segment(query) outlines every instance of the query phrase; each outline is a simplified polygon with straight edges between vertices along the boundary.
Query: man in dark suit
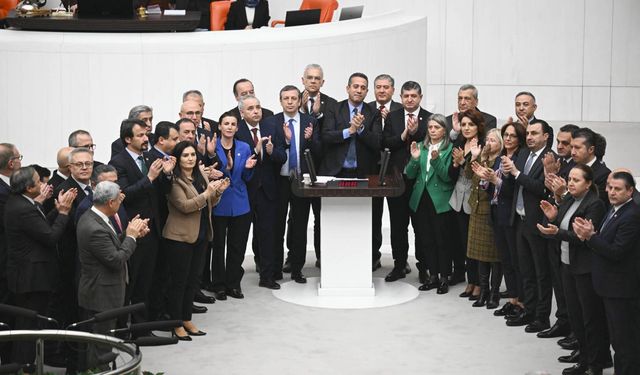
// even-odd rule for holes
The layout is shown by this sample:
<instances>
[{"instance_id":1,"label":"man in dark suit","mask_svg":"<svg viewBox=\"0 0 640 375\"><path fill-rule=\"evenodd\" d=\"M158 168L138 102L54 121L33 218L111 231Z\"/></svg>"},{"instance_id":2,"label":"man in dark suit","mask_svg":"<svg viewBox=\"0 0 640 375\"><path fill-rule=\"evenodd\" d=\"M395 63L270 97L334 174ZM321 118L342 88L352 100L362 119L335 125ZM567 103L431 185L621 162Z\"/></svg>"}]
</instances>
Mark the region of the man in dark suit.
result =
<instances>
[{"instance_id":1,"label":"man in dark suit","mask_svg":"<svg viewBox=\"0 0 640 375\"><path fill-rule=\"evenodd\" d=\"M201 128L208 131L212 136L215 132L219 137L218 122L212 119L206 118L204 117L205 109L205 104L204 99L202 93L198 90L188 90L183 94L182 99L183 103L187 101L194 101L199 104L201 108L198 122L196 122L198 128ZM179 116L182 118L184 116Z\"/></svg>"},{"instance_id":2,"label":"man in dark suit","mask_svg":"<svg viewBox=\"0 0 640 375\"><path fill-rule=\"evenodd\" d=\"M458 110L446 118L448 127L450 131L449 135L451 140L457 139L460 129L459 114L468 110L475 109L481 113L485 123L485 133L491 129L496 128L497 121L495 116L481 111L477 108L478 102L478 90L474 85L468 84L460 86L457 97L457 106Z\"/></svg>"},{"instance_id":3,"label":"man in dark suit","mask_svg":"<svg viewBox=\"0 0 640 375\"><path fill-rule=\"evenodd\" d=\"M261 280L267 281L276 274L275 236L273 225L276 221L278 203L279 189L278 179L282 165L287 158L284 148L282 125L277 126L273 123L263 121L263 111L259 101L254 95L247 95L240 98L239 105L243 120L238 123L236 138L250 145L258 161L253 170L253 176L247 184L250 205L252 214L253 232L253 240L252 245ZM302 273L292 273L292 279L298 282L306 281Z\"/></svg>"},{"instance_id":4,"label":"man in dark suit","mask_svg":"<svg viewBox=\"0 0 640 375\"><path fill-rule=\"evenodd\" d=\"M93 141L91 134L87 131L83 130L75 130L69 135L68 140L68 146L75 148L84 148L88 149L93 157L96 146ZM94 159L94 168L99 165L104 164Z\"/></svg>"},{"instance_id":5,"label":"man in dark suit","mask_svg":"<svg viewBox=\"0 0 640 375\"><path fill-rule=\"evenodd\" d=\"M153 109L146 105L138 105L130 109L127 119L132 120L136 119L144 122L145 124L147 136L149 140L149 144L152 145L155 143L155 140L153 132ZM111 147L111 160L116 155L123 151L126 146L120 138L118 138L112 142Z\"/></svg>"},{"instance_id":6,"label":"man in dark suit","mask_svg":"<svg viewBox=\"0 0 640 375\"><path fill-rule=\"evenodd\" d=\"M95 186L100 182L107 181L117 183L117 171L112 165L104 164L97 167L94 171L91 178L92 189L95 190ZM123 205L120 205L120 207L116 214L112 215L110 218L112 225L118 234L122 234L126 229L128 218ZM92 207L93 203L93 195L87 196L77 205L73 219L76 224L77 229L77 223L84 213Z\"/></svg>"},{"instance_id":7,"label":"man in dark suit","mask_svg":"<svg viewBox=\"0 0 640 375\"><path fill-rule=\"evenodd\" d=\"M149 219L149 224L150 233L138 242L136 251L130 261L130 282L128 286L126 302L133 304L145 301L149 307L149 292L155 267L158 245L158 240L161 235L157 194L159 193L154 181L159 178L164 178L171 173L172 163L168 160L158 159L152 162L147 152L149 145L146 124L140 120L124 120L121 129L121 140L128 146L108 163L116 168L118 175L118 184L126 196L124 204L128 217L134 218L138 215L144 219ZM146 312L132 314L132 322L141 322L147 320Z\"/></svg>"},{"instance_id":8,"label":"man in dark suit","mask_svg":"<svg viewBox=\"0 0 640 375\"><path fill-rule=\"evenodd\" d=\"M575 163L588 165L592 168L594 175L594 183L598 190L599 197L604 201L606 206L609 206L606 189L607 179L611 171L602 160L596 157L596 143L601 135L588 128L580 128L572 132L571 151L571 157Z\"/></svg>"},{"instance_id":9,"label":"man in dark suit","mask_svg":"<svg viewBox=\"0 0 640 375\"><path fill-rule=\"evenodd\" d=\"M187 100L182 103L178 115L182 119L190 119L196 126L196 135L192 142L194 143L199 154L199 159L207 166L211 166L217 161L215 152L218 134L214 133L210 130L211 124L208 126L202 125L204 124L202 116L202 106L197 101Z\"/></svg>"},{"instance_id":10,"label":"man in dark suit","mask_svg":"<svg viewBox=\"0 0 640 375\"><path fill-rule=\"evenodd\" d=\"M251 81L245 78L241 78L236 81L233 86L233 92L236 102L239 103L241 98L245 96L250 95L255 96L255 92L253 84ZM271 110L261 107L261 118L266 119L274 114ZM239 120L243 119L241 111L238 106L237 106L229 110L229 112L233 113Z\"/></svg>"},{"instance_id":11,"label":"man in dark suit","mask_svg":"<svg viewBox=\"0 0 640 375\"><path fill-rule=\"evenodd\" d=\"M7 251L7 273L8 289L15 294L15 305L21 307L37 311L41 315L49 315L47 310L53 289L57 284L59 273L55 245L62 236L68 221L72 204L77 192L72 189L57 196L56 208L46 217L35 199L41 194L41 183L38 175L32 167L24 167L12 173L10 185L12 193L8 198L4 210L4 223ZM13 350L12 361L16 363L34 363L35 349L33 342L15 342ZM38 329L38 323L30 318L18 317L13 330Z\"/></svg>"},{"instance_id":12,"label":"man in dark suit","mask_svg":"<svg viewBox=\"0 0 640 375\"><path fill-rule=\"evenodd\" d=\"M392 253L394 260L394 268L384 279L389 282L403 278L409 269L407 264L408 254L408 228L411 212L409 202L413 184L403 172L406 165L410 159L410 143L415 142L421 142L426 136L428 118L433 114L421 108L422 91L420 85L412 80L404 83L401 89L401 97L403 109L391 112L387 117L384 128L382 146L390 150L391 154L389 168L403 175L405 186L405 190L401 196L387 198L390 220ZM427 283L427 267L425 259L421 259L422 253L416 252L418 260L417 267L419 271L419 279L421 283ZM416 228L413 219L414 231L422 230ZM416 249L420 248L416 242Z\"/></svg>"},{"instance_id":13,"label":"man in dark suit","mask_svg":"<svg viewBox=\"0 0 640 375\"><path fill-rule=\"evenodd\" d=\"M549 318L551 307L552 288L551 273L548 259L546 239L542 238L535 224L542 222L543 216L540 206L540 201L545 198L544 171L542 160L545 154L550 151L547 141L551 132L550 126L544 120L536 120L527 126L527 134L526 138L527 148L522 148L515 161L505 157L502 158L502 166L504 173L515 179L516 194L514 194L512 221L516 231L518 259L522 276L524 295L522 301L525 307L522 313L512 319L507 319L507 326L519 326L526 325L525 332L539 332L549 328Z\"/></svg>"},{"instance_id":14,"label":"man in dark suit","mask_svg":"<svg viewBox=\"0 0 640 375\"><path fill-rule=\"evenodd\" d=\"M536 121L535 112L537 109L536 99L534 95L530 92L522 91L517 93L515 97L515 108L516 116L518 120L521 124L525 125L532 123L535 119ZM513 122L511 117L507 122Z\"/></svg>"},{"instance_id":15,"label":"man in dark suit","mask_svg":"<svg viewBox=\"0 0 640 375\"><path fill-rule=\"evenodd\" d=\"M262 27L267 26L270 18L268 0L238 0L231 3L225 26L225 30L232 30L255 29ZM250 21L248 20L247 13L247 8L252 8L252 12L253 14Z\"/></svg>"},{"instance_id":16,"label":"man in dark suit","mask_svg":"<svg viewBox=\"0 0 640 375\"><path fill-rule=\"evenodd\" d=\"M321 137L325 150L325 154L318 173L322 175L350 178L363 178L375 172L380 155L380 142L381 134L374 126L375 113L364 101L368 91L368 77L362 73L353 73L349 78L346 90L349 98L339 102L331 116L326 119L322 130Z\"/></svg>"},{"instance_id":17,"label":"man in dark suit","mask_svg":"<svg viewBox=\"0 0 640 375\"><path fill-rule=\"evenodd\" d=\"M282 278L282 269L284 253L284 239L288 212L289 218L286 244L289 249L287 258L293 275L300 274L305 262L307 243L307 227L311 205L315 201L319 201L319 198L303 198L295 196L290 190L294 172L300 176L304 173L310 173L303 154L307 148L314 154L319 151L320 145L317 129L317 122L315 118L307 114L299 112L301 94L298 88L289 84L280 90L280 101L284 111L265 120L264 123L277 129L281 129L285 143L285 154L287 158L279 172L278 183L279 194L277 215L275 229L276 240L274 273L271 279L266 274L264 279L261 274L260 286L272 289L279 289L279 285L274 281ZM305 279L298 278L299 283Z\"/></svg>"},{"instance_id":18,"label":"man in dark suit","mask_svg":"<svg viewBox=\"0 0 640 375\"><path fill-rule=\"evenodd\" d=\"M374 80L374 88L375 100L368 103L371 107L376 115L374 122L374 128L381 133L384 128L387 117L390 112L402 108L401 104L392 100L395 89L395 81L389 74L380 74ZM380 259L381 255L380 250L382 243L382 219L384 208L384 197L374 197L372 200L372 228L373 232L372 253L372 267L373 271L381 267ZM379 172L380 166L379 160L376 172Z\"/></svg>"},{"instance_id":19,"label":"man in dark suit","mask_svg":"<svg viewBox=\"0 0 640 375\"><path fill-rule=\"evenodd\" d=\"M322 67L318 64L310 64L305 67L303 75L301 79L304 87L300 109L300 112L308 114L316 118L318 126L316 132L319 141L325 118L325 114L328 114L335 110L337 103L335 99L320 91L325 81ZM312 202L312 208L314 219L314 248L316 256L316 267L320 267L321 239L321 215L321 199L314 199ZM323 155L323 147L320 147L317 151L313 152L313 158L316 170L319 170L320 165ZM287 272L288 261L282 271Z\"/></svg>"},{"instance_id":20,"label":"man in dark suit","mask_svg":"<svg viewBox=\"0 0 640 375\"><path fill-rule=\"evenodd\" d=\"M80 270L80 280L78 292L79 305L83 310L83 318L87 319L98 313L121 307L125 301L125 287L128 280L127 262L135 250L137 239L143 236L148 232L147 219L134 218L123 234L121 228L113 224L112 218L118 213L123 198L117 183L109 181L97 183L93 197L93 206L82 215L77 226L78 251ZM93 333L107 335L111 329L116 328L115 319L103 322L93 324ZM95 368L98 355L111 349L103 349L90 346L87 355L87 368Z\"/></svg>"},{"instance_id":21,"label":"man in dark suit","mask_svg":"<svg viewBox=\"0 0 640 375\"><path fill-rule=\"evenodd\" d=\"M640 374L640 278L638 274L638 264L640 257L637 244L640 237L640 210L633 200L635 181L632 175L626 172L614 172L610 179L607 192L611 207L599 228L595 228L592 222L577 217L573 225L574 230L580 239L584 240L593 253L592 262L592 273L593 285L597 294L603 298L607 319L611 343L615 352L614 359L615 373L619 375Z\"/></svg>"}]
</instances>

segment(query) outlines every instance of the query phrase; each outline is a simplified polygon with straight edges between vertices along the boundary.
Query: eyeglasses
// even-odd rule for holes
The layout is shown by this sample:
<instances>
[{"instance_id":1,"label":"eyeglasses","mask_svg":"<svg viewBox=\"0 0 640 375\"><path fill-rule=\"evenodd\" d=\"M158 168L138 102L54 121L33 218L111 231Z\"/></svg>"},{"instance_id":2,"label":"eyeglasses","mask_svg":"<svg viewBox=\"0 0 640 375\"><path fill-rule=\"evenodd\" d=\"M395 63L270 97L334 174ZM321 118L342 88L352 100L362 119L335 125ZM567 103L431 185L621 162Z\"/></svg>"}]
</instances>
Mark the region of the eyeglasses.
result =
<instances>
[{"instance_id":1,"label":"eyeglasses","mask_svg":"<svg viewBox=\"0 0 640 375\"><path fill-rule=\"evenodd\" d=\"M78 147L86 148L90 150L95 150L96 146L96 144L91 144L87 145L81 146Z\"/></svg>"},{"instance_id":2,"label":"eyeglasses","mask_svg":"<svg viewBox=\"0 0 640 375\"><path fill-rule=\"evenodd\" d=\"M516 134L513 134L505 133L503 137L504 138L511 138L515 139L518 138Z\"/></svg>"},{"instance_id":3,"label":"eyeglasses","mask_svg":"<svg viewBox=\"0 0 640 375\"><path fill-rule=\"evenodd\" d=\"M198 116L202 115L202 112L200 111L191 111L184 113L188 116Z\"/></svg>"},{"instance_id":4,"label":"eyeglasses","mask_svg":"<svg viewBox=\"0 0 640 375\"><path fill-rule=\"evenodd\" d=\"M22 161L24 156L22 155L17 155L19 156L14 156L9 160L14 160L18 159L18 160Z\"/></svg>"},{"instance_id":5,"label":"eyeglasses","mask_svg":"<svg viewBox=\"0 0 640 375\"><path fill-rule=\"evenodd\" d=\"M89 168L93 166L93 162L77 162L75 163L70 163L70 165L72 165L75 167L80 169Z\"/></svg>"}]
</instances>

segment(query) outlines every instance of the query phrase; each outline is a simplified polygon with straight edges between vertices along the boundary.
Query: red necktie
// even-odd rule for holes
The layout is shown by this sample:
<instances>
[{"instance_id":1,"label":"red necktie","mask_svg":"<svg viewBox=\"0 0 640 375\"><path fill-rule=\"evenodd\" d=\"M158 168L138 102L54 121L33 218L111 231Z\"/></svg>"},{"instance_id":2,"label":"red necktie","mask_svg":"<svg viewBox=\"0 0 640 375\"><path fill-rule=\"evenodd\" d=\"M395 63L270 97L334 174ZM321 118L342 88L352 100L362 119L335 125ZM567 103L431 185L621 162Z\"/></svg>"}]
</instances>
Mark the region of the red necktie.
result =
<instances>
[{"instance_id":1,"label":"red necktie","mask_svg":"<svg viewBox=\"0 0 640 375\"><path fill-rule=\"evenodd\" d=\"M409 134L405 140L406 145L408 150L410 151L411 141L411 136L410 138ZM408 117L407 123L412 120L413 120L414 116L414 114L412 113L408 113Z\"/></svg>"},{"instance_id":2,"label":"red necktie","mask_svg":"<svg viewBox=\"0 0 640 375\"><path fill-rule=\"evenodd\" d=\"M253 127L252 129L251 127L251 131L253 135L254 148L255 147L256 147L259 141L257 135L258 129L257 127Z\"/></svg>"},{"instance_id":3,"label":"red necktie","mask_svg":"<svg viewBox=\"0 0 640 375\"><path fill-rule=\"evenodd\" d=\"M118 227L118 232L121 233L122 233L122 224L118 214L117 212L114 216L114 219Z\"/></svg>"}]
</instances>

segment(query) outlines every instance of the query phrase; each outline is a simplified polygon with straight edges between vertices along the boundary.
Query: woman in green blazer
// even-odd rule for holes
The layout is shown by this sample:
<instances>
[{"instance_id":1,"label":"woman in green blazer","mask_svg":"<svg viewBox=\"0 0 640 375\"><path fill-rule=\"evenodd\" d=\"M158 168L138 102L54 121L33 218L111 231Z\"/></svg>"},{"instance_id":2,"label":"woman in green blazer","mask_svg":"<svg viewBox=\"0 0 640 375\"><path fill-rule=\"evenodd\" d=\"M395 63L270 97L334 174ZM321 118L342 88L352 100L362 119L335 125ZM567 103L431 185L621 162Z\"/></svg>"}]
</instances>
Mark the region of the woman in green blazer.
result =
<instances>
[{"instance_id":1,"label":"woman in green blazer","mask_svg":"<svg viewBox=\"0 0 640 375\"><path fill-rule=\"evenodd\" d=\"M449 288L448 278L451 274L451 268L450 229L455 227L455 217L449 202L455 184L448 175L448 171L452 158L452 145L447 137L446 118L440 114L433 114L428 119L428 131L424 141L418 144L414 141L411 145L411 159L405 169L407 177L415 180L409 203L411 210L415 211L416 227L421 229L415 233L419 248L415 252L422 251L429 264L430 276L429 280L418 288L423 291L437 288L437 294L446 294Z\"/></svg>"}]
</instances>

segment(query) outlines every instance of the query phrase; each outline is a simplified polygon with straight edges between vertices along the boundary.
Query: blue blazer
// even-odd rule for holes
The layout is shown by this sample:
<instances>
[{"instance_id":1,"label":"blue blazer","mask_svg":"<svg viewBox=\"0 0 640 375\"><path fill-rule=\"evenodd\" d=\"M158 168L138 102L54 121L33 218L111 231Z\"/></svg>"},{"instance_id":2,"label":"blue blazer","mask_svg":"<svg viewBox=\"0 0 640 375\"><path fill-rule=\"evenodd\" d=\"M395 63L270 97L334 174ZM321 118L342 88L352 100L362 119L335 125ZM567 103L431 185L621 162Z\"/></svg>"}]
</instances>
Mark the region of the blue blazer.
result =
<instances>
[{"instance_id":1,"label":"blue blazer","mask_svg":"<svg viewBox=\"0 0 640 375\"><path fill-rule=\"evenodd\" d=\"M300 134L299 139L296 140L297 152L299 156L299 166L302 173L309 173L308 168L304 158L304 150L309 149L312 155L312 159L315 160L320 156L322 151L319 132L319 128L316 119L308 114L300 113L299 134ZM282 139L285 139L283 130L282 129L284 122L284 116L283 112L281 112L264 120L264 124L268 124L269 128L273 127ZM313 128L313 134L310 140L304 139L304 130L310 126ZM285 140L285 155L288 159L289 147Z\"/></svg>"},{"instance_id":2,"label":"blue blazer","mask_svg":"<svg viewBox=\"0 0 640 375\"><path fill-rule=\"evenodd\" d=\"M227 216L236 217L248 213L250 210L247 185L245 184L252 179L253 173L253 169L245 169L246 162L252 155L252 150L248 144L238 140L234 140L235 152L233 163L233 167L231 171L227 171L227 156L219 140L216 147L216 152L218 156L220 165L219 168L225 176L230 178L231 184L223 193L220 200L213 210L214 216Z\"/></svg>"}]
</instances>

